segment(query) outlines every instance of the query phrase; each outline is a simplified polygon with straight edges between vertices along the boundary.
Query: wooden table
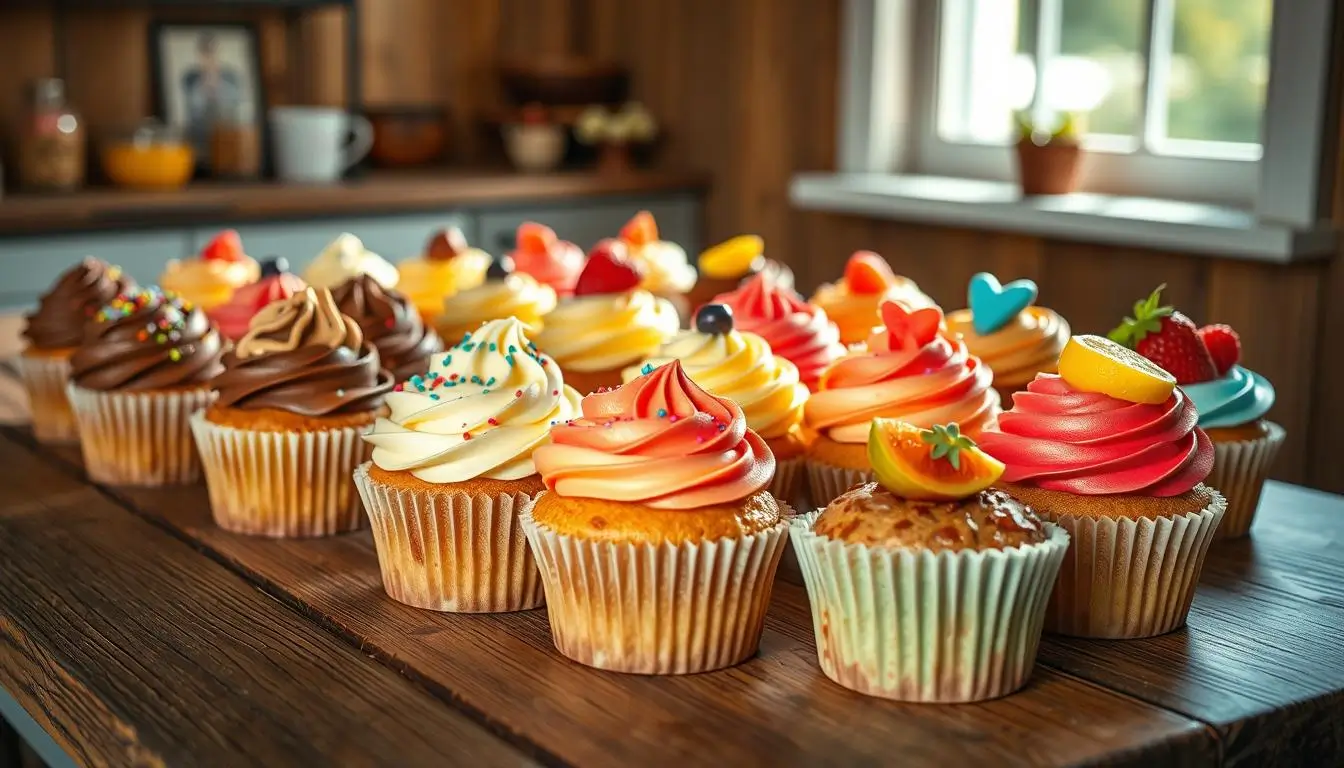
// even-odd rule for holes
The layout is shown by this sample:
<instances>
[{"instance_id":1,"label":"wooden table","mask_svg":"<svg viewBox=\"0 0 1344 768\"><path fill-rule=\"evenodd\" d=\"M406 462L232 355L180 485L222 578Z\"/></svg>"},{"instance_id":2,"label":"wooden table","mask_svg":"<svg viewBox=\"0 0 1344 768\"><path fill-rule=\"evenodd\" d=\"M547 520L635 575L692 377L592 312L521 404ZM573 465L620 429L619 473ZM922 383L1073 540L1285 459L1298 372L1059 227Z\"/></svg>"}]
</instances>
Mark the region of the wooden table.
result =
<instances>
[{"instance_id":1,"label":"wooden table","mask_svg":"<svg viewBox=\"0 0 1344 768\"><path fill-rule=\"evenodd\" d=\"M830 683L818 669L805 591L795 583L779 582L758 656L737 668L690 677L652 678L599 672L566 661L552 647L544 610L504 615L448 615L412 609L385 598L368 532L320 540L274 541L227 534L212 525L203 486L150 490L107 489L87 482L76 450L38 447L23 424L24 398L12 378L0 377L0 472L0 680L17 726L46 744L48 762L61 762L56 746L79 763L315 765L319 764L669 766L1128 764L1344 765L1344 499L1273 483L1253 539L1214 544L1187 629L1155 639L1119 642L1046 638L1033 679L1023 692L994 702L957 706L905 705L858 696Z\"/></svg>"}]
</instances>

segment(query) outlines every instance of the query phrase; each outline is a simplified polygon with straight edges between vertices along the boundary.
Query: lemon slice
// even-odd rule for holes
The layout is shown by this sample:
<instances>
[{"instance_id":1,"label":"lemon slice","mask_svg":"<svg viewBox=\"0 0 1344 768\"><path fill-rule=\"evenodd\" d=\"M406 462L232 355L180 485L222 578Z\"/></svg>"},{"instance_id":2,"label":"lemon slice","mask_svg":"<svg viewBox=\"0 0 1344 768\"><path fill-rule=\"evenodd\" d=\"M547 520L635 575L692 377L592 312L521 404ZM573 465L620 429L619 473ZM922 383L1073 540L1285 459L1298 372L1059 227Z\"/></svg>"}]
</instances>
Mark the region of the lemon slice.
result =
<instances>
[{"instance_id":1,"label":"lemon slice","mask_svg":"<svg viewBox=\"0 0 1344 768\"><path fill-rule=\"evenodd\" d=\"M1059 375L1073 388L1082 391L1099 393L1130 402L1146 404L1161 404L1170 397L1176 384L1172 375L1136 352L1107 338L1091 335L1080 335L1071 337L1061 354L1058 365Z\"/></svg>"},{"instance_id":2,"label":"lemon slice","mask_svg":"<svg viewBox=\"0 0 1344 768\"><path fill-rule=\"evenodd\" d=\"M699 267L701 272L711 277L729 279L742 276L752 269L753 262L761 258L764 250L764 243L761 237L754 235L741 235L709 248L699 256Z\"/></svg>"}]
</instances>

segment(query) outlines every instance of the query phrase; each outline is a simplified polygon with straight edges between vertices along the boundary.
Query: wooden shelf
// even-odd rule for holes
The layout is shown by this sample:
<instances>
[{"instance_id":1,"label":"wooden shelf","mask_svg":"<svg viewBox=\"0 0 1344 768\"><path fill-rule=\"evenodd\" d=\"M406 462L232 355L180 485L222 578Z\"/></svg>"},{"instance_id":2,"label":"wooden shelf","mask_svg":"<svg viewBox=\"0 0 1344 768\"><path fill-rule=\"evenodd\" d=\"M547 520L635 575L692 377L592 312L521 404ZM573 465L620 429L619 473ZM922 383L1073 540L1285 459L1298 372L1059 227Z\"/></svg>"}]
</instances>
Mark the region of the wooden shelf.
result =
<instances>
[{"instance_id":1,"label":"wooden shelf","mask_svg":"<svg viewBox=\"0 0 1344 768\"><path fill-rule=\"evenodd\" d=\"M335 185L313 186L259 182L242 184L202 183L174 192L142 192L112 189L89 190L69 195L9 195L0 200L0 237L71 232L201 225L218 222L296 220L355 214L397 213L471 206L506 206L512 203L562 200L607 195L632 195L682 190L701 190L708 186L708 175L692 173L644 172L621 175L574 173L531 175L504 172L450 173L440 171L373 175Z\"/></svg>"}]
</instances>

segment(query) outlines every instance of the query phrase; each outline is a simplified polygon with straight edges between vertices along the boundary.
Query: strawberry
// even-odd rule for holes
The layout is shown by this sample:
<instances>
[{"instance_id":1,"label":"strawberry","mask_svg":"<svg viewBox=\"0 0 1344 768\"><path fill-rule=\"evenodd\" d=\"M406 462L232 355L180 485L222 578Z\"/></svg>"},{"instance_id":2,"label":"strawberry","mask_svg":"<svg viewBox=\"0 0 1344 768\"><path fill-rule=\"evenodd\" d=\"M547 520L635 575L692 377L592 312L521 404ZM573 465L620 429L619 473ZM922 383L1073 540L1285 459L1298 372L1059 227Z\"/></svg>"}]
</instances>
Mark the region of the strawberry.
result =
<instances>
[{"instance_id":1,"label":"strawberry","mask_svg":"<svg viewBox=\"0 0 1344 768\"><path fill-rule=\"evenodd\" d=\"M1197 333L1212 357L1217 373L1220 377L1226 375L1241 359L1241 344L1239 336L1233 328L1224 324L1214 324L1201 327Z\"/></svg>"},{"instance_id":2,"label":"strawberry","mask_svg":"<svg viewBox=\"0 0 1344 768\"><path fill-rule=\"evenodd\" d=\"M574 295L578 296L622 293L638 286L643 276L639 265L629 258L626 244L620 240L608 238L597 243L588 256L588 260L578 278L574 288Z\"/></svg>"},{"instance_id":3,"label":"strawberry","mask_svg":"<svg viewBox=\"0 0 1344 768\"><path fill-rule=\"evenodd\" d=\"M1158 287L1147 299L1136 302L1133 317L1126 317L1121 325L1108 334L1109 338L1132 349L1169 372L1174 376L1178 384L1191 384L1213 380L1219 376L1212 357L1199 336L1196 325L1187 317L1170 306L1160 305L1160 295L1166 284Z\"/></svg>"},{"instance_id":4,"label":"strawberry","mask_svg":"<svg viewBox=\"0 0 1344 768\"><path fill-rule=\"evenodd\" d=\"M244 255L244 251L239 234L234 230L230 229L221 232L202 248L202 258L207 261L214 260L219 260L232 262L241 260Z\"/></svg>"},{"instance_id":5,"label":"strawberry","mask_svg":"<svg viewBox=\"0 0 1344 768\"><path fill-rule=\"evenodd\" d=\"M853 294L869 295L885 293L895 282L895 276L887 262L879 255L871 251L857 251L851 256L846 265L844 279Z\"/></svg>"}]
</instances>

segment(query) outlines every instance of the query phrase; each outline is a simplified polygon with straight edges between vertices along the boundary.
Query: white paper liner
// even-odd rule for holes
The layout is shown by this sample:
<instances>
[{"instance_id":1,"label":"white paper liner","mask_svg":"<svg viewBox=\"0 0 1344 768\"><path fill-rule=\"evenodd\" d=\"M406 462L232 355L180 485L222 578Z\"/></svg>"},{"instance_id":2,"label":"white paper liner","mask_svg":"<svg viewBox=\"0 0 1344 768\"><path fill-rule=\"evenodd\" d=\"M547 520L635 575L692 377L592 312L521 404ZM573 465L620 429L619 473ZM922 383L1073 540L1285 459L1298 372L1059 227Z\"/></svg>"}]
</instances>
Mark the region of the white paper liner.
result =
<instances>
[{"instance_id":1,"label":"white paper liner","mask_svg":"<svg viewBox=\"0 0 1344 768\"><path fill-rule=\"evenodd\" d=\"M1247 535L1250 531L1265 482L1286 437L1286 430L1277 423L1268 422L1268 435L1251 440L1224 442L1214 442L1214 466L1205 483L1216 489L1227 499L1227 511L1215 532L1215 539L1236 538Z\"/></svg>"},{"instance_id":2,"label":"white paper liner","mask_svg":"<svg viewBox=\"0 0 1344 768\"><path fill-rule=\"evenodd\" d=\"M71 443L79 440L78 427L66 393L70 368L69 357L36 356L21 355L17 359L17 367L29 399L33 430L38 441L45 443Z\"/></svg>"},{"instance_id":3,"label":"white paper liner","mask_svg":"<svg viewBox=\"0 0 1344 768\"><path fill-rule=\"evenodd\" d=\"M863 694L902 701L948 703L980 701L1008 695L1026 684L1035 663L1046 605L1070 539L1062 528L1048 524L1046 542L1005 549L932 552L913 548L888 548L846 543L813 533L820 509L795 521L791 535L810 599L820 667L832 681Z\"/></svg>"},{"instance_id":4,"label":"white paper liner","mask_svg":"<svg viewBox=\"0 0 1344 768\"><path fill-rule=\"evenodd\" d=\"M812 460L807 462L807 473L811 498L813 506L820 509L825 507L855 484L874 480L875 476L871 470L859 470L839 467Z\"/></svg>"},{"instance_id":5,"label":"white paper liner","mask_svg":"<svg viewBox=\"0 0 1344 768\"><path fill-rule=\"evenodd\" d=\"M355 427L306 432L282 432L239 429L211 422L199 411L189 420L204 469L214 521L222 528L237 533L273 537L316 537L357 530L364 520L351 474L372 450L361 437L361 430Z\"/></svg>"},{"instance_id":6,"label":"white paper liner","mask_svg":"<svg viewBox=\"0 0 1344 768\"><path fill-rule=\"evenodd\" d=\"M540 607L546 602L537 566L519 520L519 512L533 503L531 494L500 495L470 494L446 490L432 493L400 489L373 481L367 462L356 469L353 477L371 524L385 590L392 599L416 607L445 612L474 613L522 611Z\"/></svg>"},{"instance_id":7,"label":"white paper liner","mask_svg":"<svg viewBox=\"0 0 1344 768\"><path fill-rule=\"evenodd\" d=\"M787 518L769 530L736 539L662 544L590 541L556 532L536 523L528 511L522 515L523 525L542 574L554 643L561 654L579 663L612 671L653 675L692 674L736 665L756 653L779 561L793 514L786 502L778 502Z\"/></svg>"},{"instance_id":8,"label":"white paper liner","mask_svg":"<svg viewBox=\"0 0 1344 768\"><path fill-rule=\"evenodd\" d=\"M1037 512L1069 532L1072 541L1047 611L1045 629L1055 634L1108 639L1129 639L1156 636L1176 630L1185 624L1207 551L1227 505L1219 492L1210 489L1213 499L1204 510L1173 517L1149 518L1111 518Z\"/></svg>"},{"instance_id":9,"label":"white paper liner","mask_svg":"<svg viewBox=\"0 0 1344 768\"><path fill-rule=\"evenodd\" d=\"M114 485L154 486L195 483L200 477L200 464L189 426L191 414L209 407L218 394L208 389L127 392L86 390L70 383L67 393L77 420L86 473L96 482Z\"/></svg>"}]
</instances>

